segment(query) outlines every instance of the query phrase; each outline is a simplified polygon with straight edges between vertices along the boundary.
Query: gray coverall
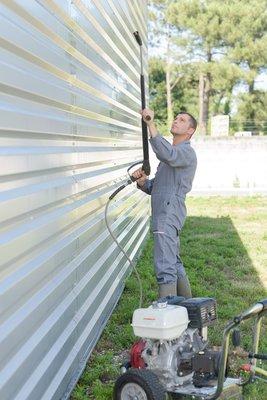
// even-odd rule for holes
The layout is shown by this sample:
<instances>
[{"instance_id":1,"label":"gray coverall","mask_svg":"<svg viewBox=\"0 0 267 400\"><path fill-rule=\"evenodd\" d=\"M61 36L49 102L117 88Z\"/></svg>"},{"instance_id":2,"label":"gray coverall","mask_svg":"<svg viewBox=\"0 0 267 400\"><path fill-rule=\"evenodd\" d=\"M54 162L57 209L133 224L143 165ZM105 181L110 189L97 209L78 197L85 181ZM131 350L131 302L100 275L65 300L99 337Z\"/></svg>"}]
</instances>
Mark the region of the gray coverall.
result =
<instances>
[{"instance_id":1,"label":"gray coverall","mask_svg":"<svg viewBox=\"0 0 267 400\"><path fill-rule=\"evenodd\" d=\"M145 185L139 188L148 194L151 194L152 212L152 228L154 236L154 262L156 275L158 284L174 283L181 278L185 277L186 273L179 255L180 245L179 234L184 224L186 217L186 212L185 199L186 195L191 189L197 165L197 160L195 152L191 146L189 141L185 141L176 145L172 145L165 139L159 135L150 139L150 143L152 148L160 162L154 179L146 180Z\"/></svg>"}]
</instances>

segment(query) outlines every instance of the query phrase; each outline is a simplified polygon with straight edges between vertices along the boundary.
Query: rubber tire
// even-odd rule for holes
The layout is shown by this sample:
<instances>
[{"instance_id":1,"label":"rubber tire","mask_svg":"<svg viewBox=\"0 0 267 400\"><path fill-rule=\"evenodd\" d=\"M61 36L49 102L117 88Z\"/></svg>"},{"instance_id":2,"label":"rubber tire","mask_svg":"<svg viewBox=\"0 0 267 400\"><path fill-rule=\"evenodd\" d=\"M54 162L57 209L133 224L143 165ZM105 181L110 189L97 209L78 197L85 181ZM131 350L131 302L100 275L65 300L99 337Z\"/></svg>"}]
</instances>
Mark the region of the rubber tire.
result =
<instances>
[{"instance_id":1,"label":"rubber tire","mask_svg":"<svg viewBox=\"0 0 267 400\"><path fill-rule=\"evenodd\" d=\"M125 384L130 383L135 383L139 385L145 392L149 400L166 400L166 392L163 387L160 383L158 377L152 372L148 370L144 369L131 369L119 377L115 383L113 400L121 400L121 391Z\"/></svg>"}]
</instances>

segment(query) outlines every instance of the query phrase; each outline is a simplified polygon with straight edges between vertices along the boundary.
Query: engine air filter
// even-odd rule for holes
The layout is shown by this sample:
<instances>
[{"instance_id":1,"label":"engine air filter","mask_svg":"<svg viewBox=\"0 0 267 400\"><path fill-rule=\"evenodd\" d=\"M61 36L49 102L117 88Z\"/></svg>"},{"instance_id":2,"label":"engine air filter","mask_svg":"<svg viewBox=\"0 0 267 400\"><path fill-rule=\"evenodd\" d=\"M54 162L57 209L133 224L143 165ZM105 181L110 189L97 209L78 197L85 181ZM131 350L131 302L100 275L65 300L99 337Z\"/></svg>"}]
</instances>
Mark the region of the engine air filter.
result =
<instances>
[{"instance_id":1,"label":"engine air filter","mask_svg":"<svg viewBox=\"0 0 267 400\"><path fill-rule=\"evenodd\" d=\"M187 299L180 303L180 306L186 307L187 309L190 322L189 325L190 328L197 328L202 329L203 327L212 325L216 322L217 318L216 304L216 300L212 298L191 298Z\"/></svg>"}]
</instances>

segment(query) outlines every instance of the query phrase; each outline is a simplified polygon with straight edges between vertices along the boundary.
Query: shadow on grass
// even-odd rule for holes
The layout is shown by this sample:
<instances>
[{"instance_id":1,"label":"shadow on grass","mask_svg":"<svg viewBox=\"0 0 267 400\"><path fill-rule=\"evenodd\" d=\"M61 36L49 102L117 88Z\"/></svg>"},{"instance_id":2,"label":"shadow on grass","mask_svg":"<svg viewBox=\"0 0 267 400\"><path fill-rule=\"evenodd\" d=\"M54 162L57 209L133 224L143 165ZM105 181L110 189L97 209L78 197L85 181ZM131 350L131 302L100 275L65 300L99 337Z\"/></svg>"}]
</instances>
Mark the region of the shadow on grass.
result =
<instances>
[{"instance_id":1,"label":"shadow on grass","mask_svg":"<svg viewBox=\"0 0 267 400\"><path fill-rule=\"evenodd\" d=\"M232 222L230 217L211 218L205 217L188 217L181 236L181 255L191 283L194 297L203 296L211 296L216 298L219 305L219 316L222 320L238 313L251 305L258 300L266 296L266 292L263 285L243 244Z\"/></svg>"},{"instance_id":2,"label":"shadow on grass","mask_svg":"<svg viewBox=\"0 0 267 400\"><path fill-rule=\"evenodd\" d=\"M192 216L187 218L181 237L181 256L188 274L194 297L213 297L217 299L218 317L218 322L215 327L209 329L209 338L211 343L215 345L221 345L223 328L229 320L251 306L259 300L267 297L266 291L241 240L239 235L232 222L230 217L209 218ZM261 383L245 388L245 400L263 400L267 398L267 384ZM242 348L252 351L253 319L241 325ZM263 352L267 353L266 318L261 331L260 347Z\"/></svg>"}]
</instances>

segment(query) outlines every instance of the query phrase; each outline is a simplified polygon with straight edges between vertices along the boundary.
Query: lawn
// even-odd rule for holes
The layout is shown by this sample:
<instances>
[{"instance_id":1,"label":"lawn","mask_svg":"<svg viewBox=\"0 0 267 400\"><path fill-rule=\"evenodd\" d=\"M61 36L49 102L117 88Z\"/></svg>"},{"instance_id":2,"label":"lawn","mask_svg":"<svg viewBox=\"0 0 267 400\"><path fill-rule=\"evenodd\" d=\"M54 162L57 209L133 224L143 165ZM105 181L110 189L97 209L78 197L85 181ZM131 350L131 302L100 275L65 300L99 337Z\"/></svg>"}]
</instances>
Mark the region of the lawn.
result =
<instances>
[{"instance_id":1,"label":"lawn","mask_svg":"<svg viewBox=\"0 0 267 400\"><path fill-rule=\"evenodd\" d=\"M259 197L223 198L219 197L201 198L190 197L187 201L188 217L181 235L181 255L190 280L194 297L216 297L218 307L218 322L215 327L209 329L210 342L215 345L219 345L221 341L222 330L227 321L267 295L267 198ZM95 349L92 354L85 370L72 395L71 400L83 400L87 399L102 400L111 400L114 380L119 374L119 366L127 355L127 350L135 340L130 324L133 310L138 307L139 297L138 285L135 276L131 275L127 281L124 292ZM144 306L149 305L157 296L157 287L153 271L152 249L153 243L151 236L147 242L137 266L143 282ZM258 381L253 385L248 386L245 391L245 400L266 400L267 384ZM252 332L251 323L247 323L242 326L242 344L245 349L250 350ZM267 352L267 343L266 324L264 324L261 337L261 351Z\"/></svg>"}]
</instances>

